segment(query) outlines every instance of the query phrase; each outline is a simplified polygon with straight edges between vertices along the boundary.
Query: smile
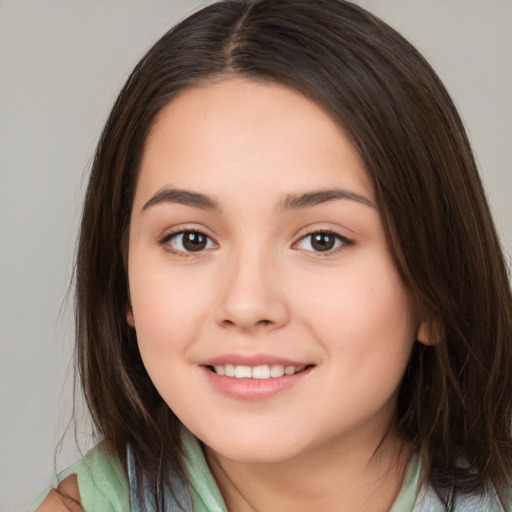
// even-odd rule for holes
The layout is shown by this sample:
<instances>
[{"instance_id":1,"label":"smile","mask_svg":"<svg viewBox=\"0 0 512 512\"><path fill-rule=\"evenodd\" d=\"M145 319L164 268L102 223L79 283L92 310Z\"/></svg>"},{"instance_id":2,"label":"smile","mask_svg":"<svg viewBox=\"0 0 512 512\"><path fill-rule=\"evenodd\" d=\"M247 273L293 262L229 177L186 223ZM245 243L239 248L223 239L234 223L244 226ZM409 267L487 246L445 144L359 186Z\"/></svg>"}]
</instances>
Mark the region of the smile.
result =
<instances>
[{"instance_id":1,"label":"smile","mask_svg":"<svg viewBox=\"0 0 512 512\"><path fill-rule=\"evenodd\" d=\"M250 401L258 401L270 398L296 386L301 382L307 379L316 366L315 364L307 364L271 357L260 356L254 357L247 357L236 355L211 360L200 365L209 384L218 392L225 396L239 400Z\"/></svg>"},{"instance_id":2,"label":"smile","mask_svg":"<svg viewBox=\"0 0 512 512\"><path fill-rule=\"evenodd\" d=\"M218 375L240 379L258 379L262 380L282 377L286 375L289 376L303 371L306 369L306 365L296 366L286 366L278 364L252 366L227 364L225 365L221 365L209 366L209 369Z\"/></svg>"}]
</instances>

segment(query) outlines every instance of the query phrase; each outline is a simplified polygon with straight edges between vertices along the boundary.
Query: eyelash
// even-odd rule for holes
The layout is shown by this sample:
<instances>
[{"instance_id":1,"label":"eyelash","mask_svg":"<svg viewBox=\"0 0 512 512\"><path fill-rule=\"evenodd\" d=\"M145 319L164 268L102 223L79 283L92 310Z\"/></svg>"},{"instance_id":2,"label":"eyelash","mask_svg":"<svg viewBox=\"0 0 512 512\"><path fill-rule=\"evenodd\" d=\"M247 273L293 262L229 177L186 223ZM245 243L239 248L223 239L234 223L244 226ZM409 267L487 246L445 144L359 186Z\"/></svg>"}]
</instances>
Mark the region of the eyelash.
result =
<instances>
[{"instance_id":1,"label":"eyelash","mask_svg":"<svg viewBox=\"0 0 512 512\"><path fill-rule=\"evenodd\" d=\"M339 233L333 230L327 229L321 229L319 230L315 230L305 234L296 242L292 245L297 246L301 242L316 235L326 235L331 236L335 238L335 243L339 242L338 246L331 249L325 251L321 251L307 250L307 252L311 252L321 257L325 257L337 254L341 250L348 248L354 245L353 241L345 237Z\"/></svg>"},{"instance_id":2,"label":"eyelash","mask_svg":"<svg viewBox=\"0 0 512 512\"><path fill-rule=\"evenodd\" d=\"M170 253L176 254L180 256L187 257L194 255L194 253L200 253L207 249L213 248L206 246L206 247L196 251L190 251L178 249L172 247L171 242L175 239L179 237L180 235L191 234L206 238L207 239L206 244L212 244L212 242L215 247L217 245L211 238L203 232L199 230L195 229L181 229L181 230L169 233L166 234L163 238L159 240L159 244L165 247Z\"/></svg>"},{"instance_id":3,"label":"eyelash","mask_svg":"<svg viewBox=\"0 0 512 512\"><path fill-rule=\"evenodd\" d=\"M166 234L163 238L159 240L159 244L166 247L169 252L185 257L189 257L195 253L200 253L213 247L207 247L209 243L215 246L217 245L211 238L203 232L195 229L182 229L182 230ZM336 254L341 250L353 246L354 242L343 236L335 231L327 229L310 231L304 235L296 242L291 246L294 248L302 242L310 238L310 245L312 245L311 237L315 235L330 236L335 238L335 244L338 243L339 245L324 251L318 251L306 249L305 251L314 253L322 257L325 257ZM184 234L195 235L200 237L204 237L207 239L205 247L195 251L184 250L173 248L170 243L174 239Z\"/></svg>"}]
</instances>

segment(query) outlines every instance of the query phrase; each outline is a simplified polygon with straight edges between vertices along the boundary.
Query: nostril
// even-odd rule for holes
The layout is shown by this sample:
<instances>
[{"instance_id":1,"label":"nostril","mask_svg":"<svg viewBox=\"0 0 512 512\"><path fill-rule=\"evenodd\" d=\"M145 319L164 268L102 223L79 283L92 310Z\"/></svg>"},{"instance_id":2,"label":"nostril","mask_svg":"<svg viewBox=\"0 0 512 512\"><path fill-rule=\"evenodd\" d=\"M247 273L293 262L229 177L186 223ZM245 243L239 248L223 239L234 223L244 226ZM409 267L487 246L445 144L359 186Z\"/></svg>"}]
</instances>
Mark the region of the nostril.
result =
<instances>
[{"instance_id":1,"label":"nostril","mask_svg":"<svg viewBox=\"0 0 512 512\"><path fill-rule=\"evenodd\" d=\"M262 319L262 320L257 321L251 326L262 327L267 327L272 325L274 323L270 320L266 319ZM226 327L230 327L237 326L244 327L240 325L241 323L242 322L238 323L236 321L229 319L225 319L223 320L222 321L222 325Z\"/></svg>"}]
</instances>

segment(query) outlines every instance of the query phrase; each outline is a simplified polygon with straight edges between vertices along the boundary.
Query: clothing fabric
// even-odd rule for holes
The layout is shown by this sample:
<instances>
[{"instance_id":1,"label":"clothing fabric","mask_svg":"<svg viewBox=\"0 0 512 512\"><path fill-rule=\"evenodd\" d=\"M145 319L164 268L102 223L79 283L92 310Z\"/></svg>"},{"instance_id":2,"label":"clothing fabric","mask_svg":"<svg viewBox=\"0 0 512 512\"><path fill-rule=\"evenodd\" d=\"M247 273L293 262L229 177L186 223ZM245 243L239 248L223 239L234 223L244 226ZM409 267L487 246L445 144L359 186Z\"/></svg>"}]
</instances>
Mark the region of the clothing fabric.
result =
<instances>
[{"instance_id":1,"label":"clothing fabric","mask_svg":"<svg viewBox=\"0 0 512 512\"><path fill-rule=\"evenodd\" d=\"M120 463L106 452L105 445L101 443L86 454L84 458L60 474L54 482L54 486L71 474L76 474L84 512L142 512L150 502L148 494L139 501L133 492L136 473L130 452L127 453L128 469L128 480ZM187 512L228 512L219 489L205 459L202 448L196 438L186 431L184 438L185 467L190 481L190 489L184 488L180 482L172 482L173 493L186 508ZM413 457L408 467L402 487L390 512L444 512L441 502L432 488L428 485L420 486L421 463L418 457ZM512 512L512 500L504 506L494 488L490 485L484 494L458 496L455 512ZM26 512L35 512L51 489L46 489L36 500ZM167 498L169 512L181 510L169 491ZM148 506L147 511L152 511Z\"/></svg>"},{"instance_id":2,"label":"clothing fabric","mask_svg":"<svg viewBox=\"0 0 512 512\"><path fill-rule=\"evenodd\" d=\"M183 434L185 467L189 480L190 488L183 488L182 482L177 480L171 482L173 493L167 493L165 499L169 512L182 511L177 502L188 512L227 512L221 493L208 466L202 449L198 441L193 435L187 431ZM131 512L144 512L152 510L150 497L147 492L140 502L134 492L135 486L136 472L131 455L130 450L128 450L127 462L129 479Z\"/></svg>"},{"instance_id":3,"label":"clothing fabric","mask_svg":"<svg viewBox=\"0 0 512 512\"><path fill-rule=\"evenodd\" d=\"M57 487L59 483L67 477L73 474L77 475L82 505L84 512L130 512L129 491L125 474L120 462L108 454L103 443L99 444L87 453L85 457L58 475L53 483L53 487ZM29 508L26 512L35 512L51 489L46 489Z\"/></svg>"}]
</instances>

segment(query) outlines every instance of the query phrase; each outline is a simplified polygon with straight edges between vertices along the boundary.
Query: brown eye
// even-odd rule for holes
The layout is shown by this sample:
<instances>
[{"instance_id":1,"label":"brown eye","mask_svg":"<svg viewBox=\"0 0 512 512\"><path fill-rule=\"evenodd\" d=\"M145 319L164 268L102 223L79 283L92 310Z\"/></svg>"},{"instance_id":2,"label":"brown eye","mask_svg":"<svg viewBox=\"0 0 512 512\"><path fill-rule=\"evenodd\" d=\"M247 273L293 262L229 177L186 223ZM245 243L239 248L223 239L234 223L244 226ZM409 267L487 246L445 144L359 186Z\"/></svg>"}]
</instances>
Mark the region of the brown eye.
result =
<instances>
[{"instance_id":1,"label":"brown eye","mask_svg":"<svg viewBox=\"0 0 512 512\"><path fill-rule=\"evenodd\" d=\"M296 243L297 248L307 251L322 253L333 252L337 249L343 246L348 246L352 245L352 242L339 234L327 231L318 231L320 232L311 233L301 238L297 244Z\"/></svg>"},{"instance_id":2,"label":"brown eye","mask_svg":"<svg viewBox=\"0 0 512 512\"><path fill-rule=\"evenodd\" d=\"M321 252L328 251L333 249L336 243L336 239L334 235L326 233L319 233L311 235L311 245L314 250Z\"/></svg>"},{"instance_id":3,"label":"brown eye","mask_svg":"<svg viewBox=\"0 0 512 512\"><path fill-rule=\"evenodd\" d=\"M213 241L203 233L195 231L183 231L172 235L167 241L176 252L197 252L214 247Z\"/></svg>"}]
</instances>

